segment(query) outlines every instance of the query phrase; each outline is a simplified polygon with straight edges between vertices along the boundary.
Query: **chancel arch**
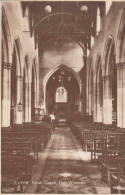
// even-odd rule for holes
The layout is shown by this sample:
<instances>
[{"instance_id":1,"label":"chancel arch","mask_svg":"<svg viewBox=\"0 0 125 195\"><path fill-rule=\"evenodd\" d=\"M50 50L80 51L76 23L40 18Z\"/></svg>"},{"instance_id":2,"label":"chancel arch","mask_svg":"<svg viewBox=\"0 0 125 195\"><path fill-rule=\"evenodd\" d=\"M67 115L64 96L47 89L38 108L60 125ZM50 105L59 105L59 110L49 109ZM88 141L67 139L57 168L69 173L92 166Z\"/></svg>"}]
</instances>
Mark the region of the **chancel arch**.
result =
<instances>
[{"instance_id":1,"label":"chancel arch","mask_svg":"<svg viewBox=\"0 0 125 195\"><path fill-rule=\"evenodd\" d=\"M55 108L58 103L59 104L63 103L68 104L68 105L73 111L77 110L78 112L80 105L80 101L81 85L80 87L81 82L79 77L74 71L67 67L63 65L62 65L58 67L53 71L50 72L48 77L48 74L44 80L44 96L45 100L46 112L50 113L54 109L53 106L56 103ZM65 102L56 102L56 95L57 89L62 89L63 89L65 96ZM61 92L60 90L58 91ZM74 93L73 92L74 89ZM67 102L66 100L67 98ZM74 88L73 87L74 85Z\"/></svg>"}]
</instances>

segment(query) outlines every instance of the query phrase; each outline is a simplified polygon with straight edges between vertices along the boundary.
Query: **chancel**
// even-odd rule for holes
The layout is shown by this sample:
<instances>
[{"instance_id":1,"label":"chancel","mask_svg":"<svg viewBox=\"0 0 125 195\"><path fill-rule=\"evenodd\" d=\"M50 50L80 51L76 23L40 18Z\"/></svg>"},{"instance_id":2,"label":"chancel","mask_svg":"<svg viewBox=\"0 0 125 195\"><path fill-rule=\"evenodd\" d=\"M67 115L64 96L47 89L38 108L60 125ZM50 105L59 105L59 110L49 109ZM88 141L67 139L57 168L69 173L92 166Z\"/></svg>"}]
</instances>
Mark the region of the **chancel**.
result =
<instances>
[{"instance_id":1,"label":"chancel","mask_svg":"<svg viewBox=\"0 0 125 195\"><path fill-rule=\"evenodd\" d=\"M109 194L113 193L118 194L125 194L125 1L117 1L65 1L30 1L2 1L1 6L2 15L1 20L1 194L7 194L19 193L32 194Z\"/></svg>"}]
</instances>

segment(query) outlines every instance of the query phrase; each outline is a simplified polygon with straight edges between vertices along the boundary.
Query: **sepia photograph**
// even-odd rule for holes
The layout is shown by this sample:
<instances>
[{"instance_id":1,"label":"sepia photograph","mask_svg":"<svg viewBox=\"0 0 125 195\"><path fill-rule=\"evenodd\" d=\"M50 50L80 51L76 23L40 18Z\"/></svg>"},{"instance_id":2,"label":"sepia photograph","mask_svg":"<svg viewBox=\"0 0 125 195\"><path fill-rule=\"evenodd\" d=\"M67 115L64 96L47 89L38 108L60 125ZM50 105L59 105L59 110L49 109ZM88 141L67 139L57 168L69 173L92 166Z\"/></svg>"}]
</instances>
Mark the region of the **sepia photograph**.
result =
<instances>
[{"instance_id":1,"label":"sepia photograph","mask_svg":"<svg viewBox=\"0 0 125 195\"><path fill-rule=\"evenodd\" d=\"M1 194L101 194L125 194L125 1L100 0L96 1L90 0L50 0L46 1L42 0L0 0L1 18L0 36L1 52L0 56L1 64L1 85L1 117L0 121L1 129L1 171L0 176L1 180Z\"/></svg>"}]
</instances>

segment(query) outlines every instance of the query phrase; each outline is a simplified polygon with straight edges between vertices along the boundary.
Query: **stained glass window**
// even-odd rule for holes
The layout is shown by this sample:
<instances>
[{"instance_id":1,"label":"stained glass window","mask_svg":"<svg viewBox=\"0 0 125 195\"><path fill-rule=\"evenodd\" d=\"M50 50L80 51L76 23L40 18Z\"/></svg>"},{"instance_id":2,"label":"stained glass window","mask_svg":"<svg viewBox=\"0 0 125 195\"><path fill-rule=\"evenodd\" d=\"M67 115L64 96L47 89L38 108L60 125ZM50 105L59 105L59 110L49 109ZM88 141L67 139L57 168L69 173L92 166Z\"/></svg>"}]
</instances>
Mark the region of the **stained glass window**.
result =
<instances>
[{"instance_id":1,"label":"stained glass window","mask_svg":"<svg viewBox=\"0 0 125 195\"><path fill-rule=\"evenodd\" d=\"M59 87L58 89L57 87L56 94L56 102L67 102L67 90L63 87Z\"/></svg>"}]
</instances>

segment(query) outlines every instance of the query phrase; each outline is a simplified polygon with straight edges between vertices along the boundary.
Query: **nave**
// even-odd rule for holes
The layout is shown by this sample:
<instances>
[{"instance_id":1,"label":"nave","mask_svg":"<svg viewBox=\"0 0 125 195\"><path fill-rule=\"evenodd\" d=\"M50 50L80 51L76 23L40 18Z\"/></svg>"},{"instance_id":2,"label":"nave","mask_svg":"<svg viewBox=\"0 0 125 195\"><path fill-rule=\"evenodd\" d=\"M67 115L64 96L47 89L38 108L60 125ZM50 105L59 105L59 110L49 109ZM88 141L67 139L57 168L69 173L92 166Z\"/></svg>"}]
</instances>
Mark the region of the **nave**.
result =
<instances>
[{"instance_id":1,"label":"nave","mask_svg":"<svg viewBox=\"0 0 125 195\"><path fill-rule=\"evenodd\" d=\"M67 193L74 194L98 194L121 193L125 193L124 182L124 172L125 168L124 163L124 150L125 148L122 142L124 142L125 135L124 131L116 131L115 126L104 126L91 122L90 119L83 118L78 120L72 119L68 125L61 123L61 125L57 124L53 133L48 122L43 122L40 124L34 124L30 125L30 130L32 126L32 132L26 127L27 131L24 132L25 137L33 135L35 138L36 131L42 132L36 138L36 142L32 142L33 146L32 151L26 151L27 147L26 142L24 137L19 139L19 126L18 131L12 132L12 137L7 140L5 133L6 129L2 134L2 143L6 144L4 147L2 158L2 175L2 192L7 193L11 193L50 194L63 194ZM7 149L7 143L12 148L9 150ZM122 143L121 147L117 146L119 141ZM15 140L12 138L17 133ZM33 127L35 127L35 131L34 133ZM46 137L44 129L46 129ZM25 159L24 156L24 149L25 151ZM31 140L28 137L27 140ZM48 133L47 130L47 125L48 127ZM21 163L18 161L21 160ZM10 155L11 150L11 157Z\"/></svg>"},{"instance_id":2,"label":"nave","mask_svg":"<svg viewBox=\"0 0 125 195\"><path fill-rule=\"evenodd\" d=\"M45 1L41 0L29 1L18 1L2 1L1 6L1 32L2 36L1 43L1 106L0 114L1 136L1 177L2 193L56 193L78 193L100 193L104 192L119 193L125 193L125 102L125 1L68 1ZM65 180L82 181L83 189L79 183L72 185L72 182L55 182L56 178L58 180ZM56 130L53 134L52 130L56 122L58 123L61 120L63 127L56 124ZM53 185L43 183L43 181L50 180L51 177L54 180Z\"/></svg>"},{"instance_id":3,"label":"nave","mask_svg":"<svg viewBox=\"0 0 125 195\"><path fill-rule=\"evenodd\" d=\"M96 164L91 163L91 153L83 151L80 144L71 131L70 127L57 127L49 142L46 147L44 151L39 153L39 161L33 168L32 175L32 179L29 185L25 185L28 181L24 181L24 186L25 193L29 193L58 194L72 193L77 194L93 194L110 193L110 189L108 185L101 181L101 175Z\"/></svg>"}]
</instances>

